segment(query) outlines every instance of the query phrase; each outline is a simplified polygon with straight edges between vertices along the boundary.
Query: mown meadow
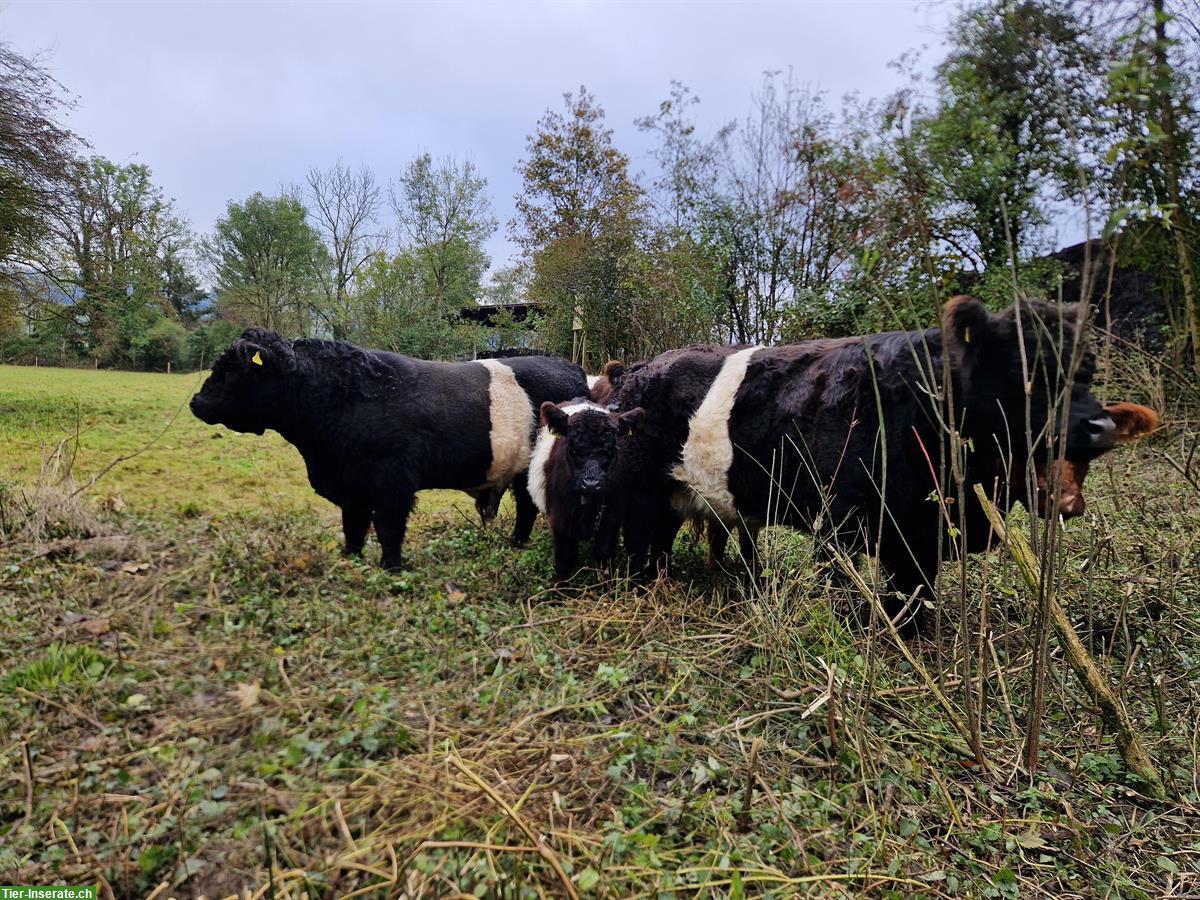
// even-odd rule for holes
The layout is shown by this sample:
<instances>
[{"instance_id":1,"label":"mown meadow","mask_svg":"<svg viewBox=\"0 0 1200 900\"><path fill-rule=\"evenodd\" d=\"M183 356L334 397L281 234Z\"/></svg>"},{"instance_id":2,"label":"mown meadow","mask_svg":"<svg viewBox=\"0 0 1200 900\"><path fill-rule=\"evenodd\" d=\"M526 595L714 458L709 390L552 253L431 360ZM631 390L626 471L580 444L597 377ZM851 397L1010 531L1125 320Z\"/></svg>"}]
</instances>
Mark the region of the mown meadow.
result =
<instances>
[{"instance_id":1,"label":"mown meadow","mask_svg":"<svg viewBox=\"0 0 1200 900\"><path fill-rule=\"evenodd\" d=\"M987 766L982 769L932 695L936 687L957 710L964 695L954 566L946 566L944 621L932 637L900 646L879 627L851 625L853 598L818 560L807 537L768 531L760 580L707 573L699 536L680 535L678 579L637 590L618 577L586 571L567 592L553 590L551 546L543 522L526 549L509 547L510 506L485 530L465 495L423 493L406 545L408 571L390 576L367 560L342 560L336 510L310 492L299 455L275 434L257 437L202 425L185 408L202 377L0 366L0 881L9 884L97 883L111 897L742 897L746 896L1157 897L1200 893L1200 471L1195 403L1151 397L1167 423L1157 435L1094 466L1087 483L1089 513L1065 526L1057 594L1139 731L1169 791L1157 801L1129 771L1052 640L1038 771L1020 766L1031 664L1029 592L1004 550L970 559L966 597L988 605L990 628L973 681Z\"/></svg>"}]
</instances>

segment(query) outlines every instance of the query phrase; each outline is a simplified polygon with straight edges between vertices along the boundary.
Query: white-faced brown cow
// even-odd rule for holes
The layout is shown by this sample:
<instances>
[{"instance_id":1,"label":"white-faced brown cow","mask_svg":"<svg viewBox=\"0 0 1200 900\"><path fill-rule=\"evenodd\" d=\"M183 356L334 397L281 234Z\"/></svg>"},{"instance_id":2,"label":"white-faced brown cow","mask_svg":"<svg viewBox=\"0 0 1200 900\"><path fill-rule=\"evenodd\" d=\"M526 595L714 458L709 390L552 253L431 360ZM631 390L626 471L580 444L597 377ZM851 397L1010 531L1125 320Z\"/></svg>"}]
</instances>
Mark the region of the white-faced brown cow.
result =
<instances>
[{"instance_id":1,"label":"white-faced brown cow","mask_svg":"<svg viewBox=\"0 0 1200 900\"><path fill-rule=\"evenodd\" d=\"M543 403L540 412L542 425L530 464L529 489L537 508L546 515L553 539L556 575L560 582L568 579L578 566L580 541L593 538L593 557L599 564L608 564L615 550L626 499L623 466L623 445L642 420L644 411L635 408L617 416L595 402L580 399L560 404Z\"/></svg>"}]
</instances>

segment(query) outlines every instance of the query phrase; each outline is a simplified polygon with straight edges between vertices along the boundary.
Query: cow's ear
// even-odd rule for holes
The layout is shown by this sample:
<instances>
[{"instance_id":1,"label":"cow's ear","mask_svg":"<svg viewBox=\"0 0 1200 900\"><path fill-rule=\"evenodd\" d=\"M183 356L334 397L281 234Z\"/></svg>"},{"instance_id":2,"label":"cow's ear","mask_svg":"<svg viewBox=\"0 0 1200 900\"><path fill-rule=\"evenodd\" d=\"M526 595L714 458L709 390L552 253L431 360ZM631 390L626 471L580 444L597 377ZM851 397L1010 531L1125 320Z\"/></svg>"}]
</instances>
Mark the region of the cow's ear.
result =
<instances>
[{"instance_id":1,"label":"cow's ear","mask_svg":"<svg viewBox=\"0 0 1200 900\"><path fill-rule=\"evenodd\" d=\"M644 408L638 407L623 414L618 417L618 432L620 436L632 435L640 425L645 415Z\"/></svg>"},{"instance_id":2,"label":"cow's ear","mask_svg":"<svg viewBox=\"0 0 1200 900\"><path fill-rule=\"evenodd\" d=\"M992 331L991 316L982 303L974 297L959 295L950 299L946 304L943 311L943 330L947 346L958 353L964 360L974 357L990 340Z\"/></svg>"},{"instance_id":3,"label":"cow's ear","mask_svg":"<svg viewBox=\"0 0 1200 900\"><path fill-rule=\"evenodd\" d=\"M251 373L272 372L280 371L283 367L285 362L277 351L271 346L244 340L239 342L238 353L244 368Z\"/></svg>"},{"instance_id":4,"label":"cow's ear","mask_svg":"<svg viewBox=\"0 0 1200 900\"><path fill-rule=\"evenodd\" d=\"M555 436L564 436L567 432L569 425L569 415L554 403L547 401L542 404L540 411L541 420Z\"/></svg>"},{"instance_id":5,"label":"cow's ear","mask_svg":"<svg viewBox=\"0 0 1200 900\"><path fill-rule=\"evenodd\" d=\"M1120 402L1106 407L1105 411L1113 420L1116 425L1116 443L1121 444L1131 443L1155 431L1159 425L1159 418L1156 412L1145 406L1124 402Z\"/></svg>"},{"instance_id":6,"label":"cow's ear","mask_svg":"<svg viewBox=\"0 0 1200 900\"><path fill-rule=\"evenodd\" d=\"M290 341L281 338L273 333L260 330L247 330L236 344L239 359L247 370L255 372L286 372L291 370L295 363L295 355Z\"/></svg>"}]
</instances>

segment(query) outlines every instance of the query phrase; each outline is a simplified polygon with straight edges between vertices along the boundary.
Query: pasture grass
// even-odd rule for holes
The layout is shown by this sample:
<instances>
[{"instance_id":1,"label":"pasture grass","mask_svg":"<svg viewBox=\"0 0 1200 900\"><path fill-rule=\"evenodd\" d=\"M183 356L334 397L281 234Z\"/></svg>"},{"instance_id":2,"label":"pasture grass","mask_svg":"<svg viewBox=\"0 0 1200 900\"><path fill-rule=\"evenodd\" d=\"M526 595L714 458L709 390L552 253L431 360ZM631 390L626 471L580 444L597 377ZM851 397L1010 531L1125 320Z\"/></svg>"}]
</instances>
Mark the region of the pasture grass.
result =
<instances>
[{"instance_id":1,"label":"pasture grass","mask_svg":"<svg viewBox=\"0 0 1200 900\"><path fill-rule=\"evenodd\" d=\"M479 527L467 498L443 491L423 495L406 544L409 570L392 577L365 561L340 559L336 510L310 493L299 456L276 435L244 436L202 425L184 408L198 377L0 367L0 528L0 831L0 881L10 884L100 882L107 896L307 897L784 896L1156 897L1200 892L1197 748L1200 744L1200 493L1165 460L1187 427L1186 411L1145 447L1113 457L1089 476L1089 516L1068 525L1061 596L1141 730L1174 795L1167 805L1145 799L1057 655L1048 695L1042 762L1035 777L1018 768L1028 672L1027 601L1013 566L999 554L972 558L970 596L988 595L994 627L982 730L990 773L973 766L923 681L884 634L846 625L853 600L833 584L805 538L771 531L762 585L707 573L696 535L680 535L678 579L640 590L596 572L583 573L570 591L552 591L552 553L543 524L526 550L508 546L509 511L490 529ZM81 492L76 528L64 512L53 535L22 532L20 517L45 492L69 493L161 432L156 442ZM911 649L955 703L961 695L953 619ZM43 464L65 438L71 450L52 479Z\"/></svg>"}]
</instances>

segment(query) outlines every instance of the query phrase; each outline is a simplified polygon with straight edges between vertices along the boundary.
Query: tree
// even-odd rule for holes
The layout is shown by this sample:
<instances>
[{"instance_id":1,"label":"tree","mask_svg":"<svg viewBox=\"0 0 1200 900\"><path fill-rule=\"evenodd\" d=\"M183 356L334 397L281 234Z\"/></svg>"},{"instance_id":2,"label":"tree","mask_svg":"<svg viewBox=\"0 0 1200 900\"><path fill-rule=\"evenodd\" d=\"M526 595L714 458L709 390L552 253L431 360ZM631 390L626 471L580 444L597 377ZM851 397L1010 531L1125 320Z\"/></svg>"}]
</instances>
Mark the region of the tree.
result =
<instances>
[{"instance_id":1,"label":"tree","mask_svg":"<svg viewBox=\"0 0 1200 900\"><path fill-rule=\"evenodd\" d=\"M203 315L210 301L209 295L201 286L193 256L194 242L189 234L187 242L174 243L169 241L165 243L162 251L163 289L166 297L180 322L195 325Z\"/></svg>"},{"instance_id":2,"label":"tree","mask_svg":"<svg viewBox=\"0 0 1200 900\"><path fill-rule=\"evenodd\" d=\"M660 103L657 113L634 122L642 132L658 136L658 144L649 153L659 167L649 190L652 218L641 239L632 282L638 302L635 320L647 355L691 343L728 340L733 333L724 312L737 307L737 287L729 275L729 259L715 223L723 203L720 191L718 163L721 139L734 126L725 126L714 141L701 140L689 113L700 101L685 85L672 81L669 97Z\"/></svg>"},{"instance_id":3,"label":"tree","mask_svg":"<svg viewBox=\"0 0 1200 900\"><path fill-rule=\"evenodd\" d=\"M1186 215L1181 188L1180 151L1185 144L1177 127L1174 70L1168 57L1169 41L1166 30L1170 17L1165 8L1164 0L1153 0L1155 48L1155 96L1163 142L1163 164L1167 197L1171 209L1179 211L1182 219ZM1200 307L1188 243L1182 226L1177 224L1172 233L1180 273L1187 325L1192 347L1193 362L1196 374L1200 376ZM1185 158L1192 159L1189 153Z\"/></svg>"},{"instance_id":4,"label":"tree","mask_svg":"<svg viewBox=\"0 0 1200 900\"><path fill-rule=\"evenodd\" d=\"M497 305L503 304L508 305L525 302L528 298L529 282L529 272L522 266L508 266L493 271L483 293L483 301L488 304Z\"/></svg>"},{"instance_id":5,"label":"tree","mask_svg":"<svg viewBox=\"0 0 1200 900\"><path fill-rule=\"evenodd\" d=\"M657 135L658 145L649 152L659 170L651 185L650 200L657 224L678 234L686 233L693 236L702 229L706 213L714 202L718 175L718 143L699 140L695 124L687 112L700 103L699 99L682 83L672 80L669 97L661 102L656 114L635 119L636 126L645 133ZM722 136L733 129L731 124L721 131Z\"/></svg>"},{"instance_id":6,"label":"tree","mask_svg":"<svg viewBox=\"0 0 1200 900\"><path fill-rule=\"evenodd\" d=\"M328 263L322 236L308 221L306 208L298 198L286 193L275 198L256 193L241 203L229 202L226 215L217 221L212 235L203 243L203 254L212 270L219 308L223 315L248 325L258 325L290 335L306 334L311 326L310 312L321 289L317 270Z\"/></svg>"},{"instance_id":7,"label":"tree","mask_svg":"<svg viewBox=\"0 0 1200 900\"><path fill-rule=\"evenodd\" d=\"M198 369L211 366L213 362L239 335L241 328L231 321L219 318L214 318L201 322L187 333L185 348L185 365Z\"/></svg>"},{"instance_id":8,"label":"tree","mask_svg":"<svg viewBox=\"0 0 1200 900\"><path fill-rule=\"evenodd\" d=\"M820 93L798 85L790 74L767 72L747 117L720 129L712 140L699 140L687 111L698 101L677 82L655 116L638 120L639 128L659 135L659 145L652 154L660 166L653 184L656 215L651 235L642 240L651 295L670 297L673 314L651 328L666 341L718 339L760 343L807 336L835 324L829 308L842 304L842 296L874 219L873 165L865 149L870 128L858 122L864 111L850 105L840 122ZM656 319L656 308L639 311L640 323Z\"/></svg>"},{"instance_id":9,"label":"tree","mask_svg":"<svg viewBox=\"0 0 1200 900\"><path fill-rule=\"evenodd\" d=\"M1144 224L1131 228L1131 238L1120 251L1125 260L1155 273L1169 299L1179 299L1167 307L1177 331L1176 351L1184 356L1190 343L1194 367L1200 375L1200 302L1197 285L1198 218L1197 193L1200 188L1200 168L1196 163L1196 143L1200 122L1194 103L1199 75L1196 55L1184 52L1182 36L1188 34L1163 0L1141 0L1118 8L1107 25L1114 38L1106 99L1112 125L1112 141L1106 159L1110 166L1107 195L1109 215L1105 236L1117 239L1116 229L1122 222L1141 219Z\"/></svg>"},{"instance_id":10,"label":"tree","mask_svg":"<svg viewBox=\"0 0 1200 900\"><path fill-rule=\"evenodd\" d=\"M169 296L171 289L194 283L183 262L192 238L187 225L153 179L150 168L140 164L120 165L98 156L74 161L68 169L70 189L61 196L47 224L48 238L43 242L38 257L31 315L36 329L48 318L70 318L82 328L82 349L99 363L138 367L146 363L135 340L165 318L177 318Z\"/></svg>"},{"instance_id":11,"label":"tree","mask_svg":"<svg viewBox=\"0 0 1200 900\"><path fill-rule=\"evenodd\" d=\"M995 0L965 9L950 28L951 51L936 70L937 108L918 122L915 131L928 165L929 186L939 208L939 236L970 255L978 269L1007 268L1011 257L1022 255L1047 217L1048 203L1055 197L1078 197L1080 189L1079 170L1097 129L1103 59L1089 40L1085 23L1068 7L1051 0Z\"/></svg>"},{"instance_id":12,"label":"tree","mask_svg":"<svg viewBox=\"0 0 1200 900\"><path fill-rule=\"evenodd\" d=\"M315 265L314 270L320 280L325 302L314 307L313 312L324 324L334 339L343 339L350 334L355 316L354 299L351 295L356 278L384 243L384 236L374 228L380 204L380 192L372 172L364 167L353 173L339 159L329 170L309 169L307 180L310 218L324 239L329 266Z\"/></svg>"},{"instance_id":13,"label":"tree","mask_svg":"<svg viewBox=\"0 0 1200 900\"><path fill-rule=\"evenodd\" d=\"M510 225L510 232L522 247L533 272L529 295L546 308L542 337L549 349L583 358L595 369L608 357L635 357L641 348L632 324L633 299L628 278L643 214L643 192L629 175L629 160L613 143L611 129L604 127L604 111L583 86L577 95L565 93L563 111L547 110L527 144L527 158L518 165L524 192L516 197L517 216ZM577 319L587 344L572 346Z\"/></svg>"},{"instance_id":14,"label":"tree","mask_svg":"<svg viewBox=\"0 0 1200 900\"><path fill-rule=\"evenodd\" d=\"M162 317L150 327L132 337L131 341L132 355L140 367L155 370L162 370L180 366L186 360L188 332L180 322L174 319Z\"/></svg>"},{"instance_id":15,"label":"tree","mask_svg":"<svg viewBox=\"0 0 1200 900\"><path fill-rule=\"evenodd\" d=\"M486 191L487 183L470 161L458 162L451 158L436 161L428 154L422 154L413 161L391 191L391 201L398 223L402 242L416 258L426 274L434 305L443 309L460 308L476 303L480 295L480 281L490 262L483 246L498 227Z\"/></svg>"},{"instance_id":16,"label":"tree","mask_svg":"<svg viewBox=\"0 0 1200 900\"><path fill-rule=\"evenodd\" d=\"M37 61L21 56L6 43L0 41L0 280L19 278L45 237L52 214L70 187L66 175L71 167L76 141L73 135L58 123L57 118L67 105L62 96L62 88Z\"/></svg>"},{"instance_id":17,"label":"tree","mask_svg":"<svg viewBox=\"0 0 1200 900\"><path fill-rule=\"evenodd\" d=\"M724 251L735 289L726 292L730 328L736 341L766 343L780 340L786 312L800 303L819 303L827 299L860 251L863 232L870 220L870 207L862 202L869 194L857 133L837 123L820 94L797 85L791 76L768 72L750 114L738 129L726 129L720 137L723 194L711 215L711 226Z\"/></svg>"},{"instance_id":18,"label":"tree","mask_svg":"<svg viewBox=\"0 0 1200 900\"><path fill-rule=\"evenodd\" d=\"M470 353L479 339L477 329L459 319L457 307L448 307L439 296L431 274L420 254L410 249L391 256L380 252L359 272L355 289L359 301L355 337L360 343L426 359L453 359Z\"/></svg>"},{"instance_id":19,"label":"tree","mask_svg":"<svg viewBox=\"0 0 1200 900\"><path fill-rule=\"evenodd\" d=\"M583 86L577 95L564 93L564 113L548 109L527 141L528 158L517 165L525 189L516 198L517 217L510 226L513 235L527 251L536 251L559 239L582 235L594 239L621 220L632 220L639 211L643 193L629 175L629 158L612 144L612 130L604 126L604 110Z\"/></svg>"}]
</instances>

